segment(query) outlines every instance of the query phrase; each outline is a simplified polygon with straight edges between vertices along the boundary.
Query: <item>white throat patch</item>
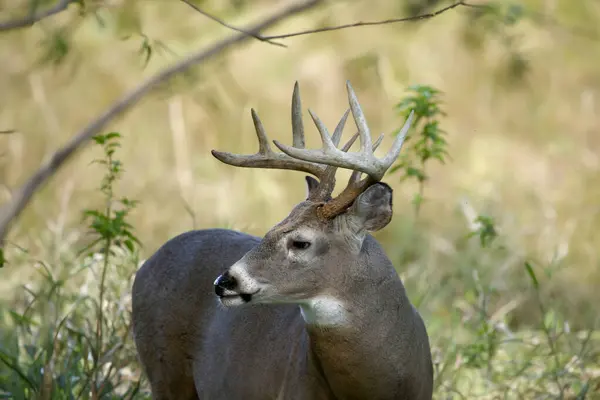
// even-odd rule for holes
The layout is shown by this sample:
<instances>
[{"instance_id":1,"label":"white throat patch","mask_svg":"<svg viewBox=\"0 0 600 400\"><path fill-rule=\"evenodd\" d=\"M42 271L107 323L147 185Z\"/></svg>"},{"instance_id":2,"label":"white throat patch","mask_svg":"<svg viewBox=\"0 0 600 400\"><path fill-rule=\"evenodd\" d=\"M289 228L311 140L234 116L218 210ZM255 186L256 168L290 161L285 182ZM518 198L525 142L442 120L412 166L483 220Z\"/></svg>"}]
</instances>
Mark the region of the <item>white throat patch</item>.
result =
<instances>
[{"instance_id":1,"label":"white throat patch","mask_svg":"<svg viewBox=\"0 0 600 400\"><path fill-rule=\"evenodd\" d=\"M344 304L340 301L330 296L323 295L325 296L318 296L300 305L302 315L306 323L309 324L319 326L341 326L346 324L348 320L347 311Z\"/></svg>"}]
</instances>

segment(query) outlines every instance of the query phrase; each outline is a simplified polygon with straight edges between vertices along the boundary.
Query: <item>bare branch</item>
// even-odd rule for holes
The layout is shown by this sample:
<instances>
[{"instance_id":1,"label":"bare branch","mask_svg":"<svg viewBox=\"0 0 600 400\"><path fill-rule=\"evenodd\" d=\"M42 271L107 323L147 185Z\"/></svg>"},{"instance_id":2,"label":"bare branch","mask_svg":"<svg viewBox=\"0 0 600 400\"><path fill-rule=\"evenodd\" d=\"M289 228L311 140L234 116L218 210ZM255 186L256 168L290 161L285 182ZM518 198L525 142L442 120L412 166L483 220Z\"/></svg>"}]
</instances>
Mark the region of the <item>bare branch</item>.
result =
<instances>
[{"instance_id":1,"label":"bare branch","mask_svg":"<svg viewBox=\"0 0 600 400\"><path fill-rule=\"evenodd\" d=\"M49 17L59 13L65 11L71 3L75 3L77 0L59 0L56 5L48 9L41 11L36 11L31 13L27 16L23 18L15 20L10 21L0 22L0 31L6 31L24 28L28 27L41 20Z\"/></svg>"},{"instance_id":2,"label":"bare branch","mask_svg":"<svg viewBox=\"0 0 600 400\"><path fill-rule=\"evenodd\" d=\"M13 196L0 210L0 247L7 234L12 221L22 212L38 189L83 145L100 131L108 123L128 110L153 88L174 76L185 71L191 67L201 63L213 56L236 44L243 42L252 37L243 32L218 42L207 49L194 53L183 60L165 69L152 77L124 96L77 134L64 146L58 150L26 181L24 185L15 191ZM261 21L244 30L254 34L292 15L302 12L319 4L323 0L302 0L290 4Z\"/></svg>"},{"instance_id":3,"label":"bare branch","mask_svg":"<svg viewBox=\"0 0 600 400\"><path fill-rule=\"evenodd\" d=\"M208 18L220 24L225 27L238 32L243 33L256 39L260 41L266 42L270 44L282 47L288 47L284 44L280 43L267 39L260 35L255 33L245 31L229 24L215 16L214 16L203 10L188 0L180 0L185 3L196 11Z\"/></svg>"},{"instance_id":4,"label":"bare branch","mask_svg":"<svg viewBox=\"0 0 600 400\"><path fill-rule=\"evenodd\" d=\"M433 12L409 17L398 18L376 21L358 22L354 23L308 30L301 31L277 35L262 36L263 40L279 39L299 36L345 29L349 28L367 26L382 25L403 22L417 21L420 20L429 19L460 6L474 8L485 7L482 5L476 5L468 3L464 1L459 1Z\"/></svg>"},{"instance_id":5,"label":"bare branch","mask_svg":"<svg viewBox=\"0 0 600 400\"><path fill-rule=\"evenodd\" d=\"M16 132L13 130L0 130L0 134L11 134Z\"/></svg>"}]
</instances>

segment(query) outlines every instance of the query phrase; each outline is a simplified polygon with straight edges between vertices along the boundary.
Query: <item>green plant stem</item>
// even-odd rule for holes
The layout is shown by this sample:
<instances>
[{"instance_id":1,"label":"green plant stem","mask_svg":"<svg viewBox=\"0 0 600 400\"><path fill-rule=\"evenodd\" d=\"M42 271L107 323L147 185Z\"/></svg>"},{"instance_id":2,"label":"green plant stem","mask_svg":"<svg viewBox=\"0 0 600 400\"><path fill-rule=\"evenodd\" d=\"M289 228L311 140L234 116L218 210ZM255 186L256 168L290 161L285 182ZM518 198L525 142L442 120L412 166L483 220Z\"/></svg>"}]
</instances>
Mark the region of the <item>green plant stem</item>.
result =
<instances>
[{"instance_id":1,"label":"green plant stem","mask_svg":"<svg viewBox=\"0 0 600 400\"><path fill-rule=\"evenodd\" d=\"M557 350L555 341L550 330L546 325L545 321L544 321L547 311L542 300L541 295L538 287L535 289L538 305L541 313L542 319L542 328L547 340L555 365L552 375L557 386L560 394L560 399L564 399L564 388L560 380L560 377L558 373L561 364Z\"/></svg>"},{"instance_id":2,"label":"green plant stem","mask_svg":"<svg viewBox=\"0 0 600 400\"><path fill-rule=\"evenodd\" d=\"M94 367L94 380L92 385L94 393L97 389L97 383L99 380L99 370L98 365L103 347L103 330L104 318L103 305L105 290L106 275L109 267L110 249L112 244L113 236L109 233L105 238L105 242L103 252L103 265L100 283L99 286L99 298L97 322L96 341L96 355ZM113 159L111 153L107 153L107 163L109 170L109 174L107 177L108 184L106 186L106 198L107 202L105 210L105 216L108 221L112 214L112 205L113 193L112 184L114 177L114 173L112 169L113 163Z\"/></svg>"},{"instance_id":3,"label":"green plant stem","mask_svg":"<svg viewBox=\"0 0 600 400\"><path fill-rule=\"evenodd\" d=\"M99 388L99 391L101 394L107 382L109 382L111 375L113 371L117 371L121 368L115 368L115 363L111 363L111 364L108 371L107 372L105 377ZM121 343L125 343L127 336L131 333L132 321L131 316L129 321L130 321L127 325L126 329L125 329L122 337L121 338Z\"/></svg>"},{"instance_id":4,"label":"green plant stem","mask_svg":"<svg viewBox=\"0 0 600 400\"><path fill-rule=\"evenodd\" d=\"M421 203L423 202L424 191L425 187L425 181L422 179L420 179L418 185L418 191L419 201L416 202L415 207L415 217L417 217L418 218L421 207ZM425 166L423 163L422 165L422 169L424 172L425 168Z\"/></svg>"}]
</instances>

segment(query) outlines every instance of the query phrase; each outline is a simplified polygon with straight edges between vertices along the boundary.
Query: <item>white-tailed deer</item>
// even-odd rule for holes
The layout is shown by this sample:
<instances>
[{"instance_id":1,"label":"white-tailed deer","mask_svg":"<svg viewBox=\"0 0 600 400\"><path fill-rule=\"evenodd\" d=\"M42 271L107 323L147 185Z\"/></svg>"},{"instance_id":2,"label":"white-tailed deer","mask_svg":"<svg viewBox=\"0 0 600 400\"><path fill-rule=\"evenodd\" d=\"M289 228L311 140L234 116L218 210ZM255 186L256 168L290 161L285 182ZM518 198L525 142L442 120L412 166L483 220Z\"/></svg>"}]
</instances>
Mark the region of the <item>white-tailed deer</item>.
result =
<instances>
[{"instance_id":1,"label":"white-tailed deer","mask_svg":"<svg viewBox=\"0 0 600 400\"><path fill-rule=\"evenodd\" d=\"M229 165L253 168L273 168L303 171L319 178L306 177L309 195L262 238L230 230L219 229L197 230L181 234L165 243L138 271L133 287L133 325L137 351L150 382L154 399L253 400L274 399L379 399L428 400L432 398L433 372L428 335L421 317L407 297L402 281L381 246L368 232L383 229L392 219L392 188L379 181L398 156L413 116L412 112L387 155L378 160L373 153L382 140L372 143L365 118L351 86L347 83L350 108L344 115L331 136L318 117L311 113L324 145L320 150L305 150L300 98L297 83L292 100L293 147L273 141L283 154L272 151L261 121L252 109L260 149L256 155L242 155L213 151L215 158ZM337 197L332 198L337 167L354 170L346 188ZM358 131L344 147L338 148L347 116L351 109ZM361 150L355 153L347 152L358 136Z\"/></svg>"}]
</instances>

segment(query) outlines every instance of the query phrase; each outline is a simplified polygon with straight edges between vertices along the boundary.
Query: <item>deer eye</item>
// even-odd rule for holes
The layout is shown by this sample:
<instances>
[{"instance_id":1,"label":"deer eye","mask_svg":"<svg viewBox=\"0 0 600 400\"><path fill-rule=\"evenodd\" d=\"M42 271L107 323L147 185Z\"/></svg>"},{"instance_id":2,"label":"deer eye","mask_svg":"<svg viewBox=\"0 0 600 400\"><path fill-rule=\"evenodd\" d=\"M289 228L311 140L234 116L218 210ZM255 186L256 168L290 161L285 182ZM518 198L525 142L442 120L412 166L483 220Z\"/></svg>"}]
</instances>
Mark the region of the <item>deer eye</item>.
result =
<instances>
[{"instance_id":1,"label":"deer eye","mask_svg":"<svg viewBox=\"0 0 600 400\"><path fill-rule=\"evenodd\" d=\"M306 241L296 240L292 240L291 243L291 247L298 250L304 250L310 247L311 243Z\"/></svg>"}]
</instances>

